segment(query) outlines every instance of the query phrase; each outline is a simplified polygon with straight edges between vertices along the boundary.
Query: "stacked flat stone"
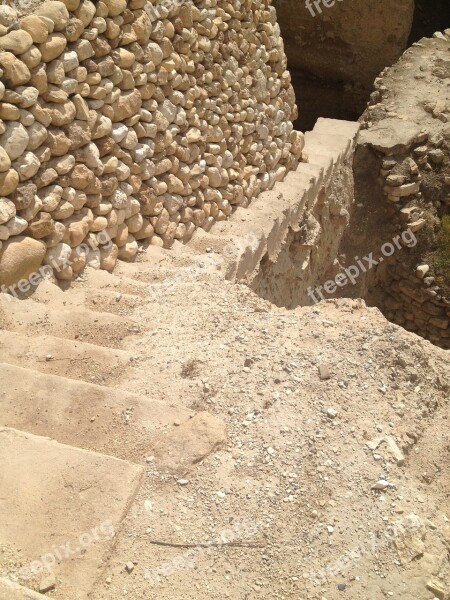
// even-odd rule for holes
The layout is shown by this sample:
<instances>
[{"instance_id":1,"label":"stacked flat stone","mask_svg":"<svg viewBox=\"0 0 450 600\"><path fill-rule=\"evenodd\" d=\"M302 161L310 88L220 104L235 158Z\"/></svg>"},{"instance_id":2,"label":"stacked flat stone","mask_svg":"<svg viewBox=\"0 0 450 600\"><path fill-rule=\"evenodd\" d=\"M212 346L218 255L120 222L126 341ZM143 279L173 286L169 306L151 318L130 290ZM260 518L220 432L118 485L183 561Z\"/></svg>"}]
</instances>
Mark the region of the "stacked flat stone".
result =
<instances>
[{"instance_id":1,"label":"stacked flat stone","mask_svg":"<svg viewBox=\"0 0 450 600\"><path fill-rule=\"evenodd\" d=\"M11 7L0 6L0 243L8 245L26 236L41 243L29 246L28 252L41 254L45 264L71 257L71 265L54 272L57 278L69 280L86 266L86 257L76 249L85 241L95 249L99 232L105 231L115 243L107 250L90 251L88 259L91 266L112 270L118 257L129 261L136 255L140 239L169 249L175 239L187 242L198 226L208 230L215 221L227 219L236 206L245 206L262 191L270 189L298 164L304 146L303 134L292 130L297 109L275 12L268 0L208 0L165 3L143 0L46 1L32 14L20 19Z\"/></svg>"}]
</instances>

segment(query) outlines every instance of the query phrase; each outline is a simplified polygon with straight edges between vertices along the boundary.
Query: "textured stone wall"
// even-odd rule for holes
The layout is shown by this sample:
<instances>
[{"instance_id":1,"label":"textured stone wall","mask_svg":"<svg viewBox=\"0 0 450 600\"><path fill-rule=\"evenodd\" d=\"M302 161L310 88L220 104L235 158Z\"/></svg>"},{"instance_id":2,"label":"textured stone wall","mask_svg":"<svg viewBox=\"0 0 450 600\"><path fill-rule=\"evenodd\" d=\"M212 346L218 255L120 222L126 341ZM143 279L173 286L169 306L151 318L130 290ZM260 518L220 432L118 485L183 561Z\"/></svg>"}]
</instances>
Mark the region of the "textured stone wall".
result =
<instances>
[{"instance_id":1,"label":"textured stone wall","mask_svg":"<svg viewBox=\"0 0 450 600\"><path fill-rule=\"evenodd\" d=\"M423 39L408 50L396 65L383 71L376 81L369 105L361 119L363 130L360 135L355 161L357 206L349 230L353 232L345 252L350 256L367 254L367 250L376 250L395 234L409 229L416 236L417 244L412 248L402 250L371 271L362 282L360 293L370 304L378 306L388 319L446 349L450 348L450 274L448 270L448 251L442 244L442 224L450 215L450 90L448 83L450 76L450 28L443 33L436 33L433 39Z\"/></svg>"},{"instance_id":2,"label":"textured stone wall","mask_svg":"<svg viewBox=\"0 0 450 600\"><path fill-rule=\"evenodd\" d=\"M207 0L152 4L148 0L50 1L40 4L32 14L20 18L12 7L0 6L0 284L8 284L33 272L42 263L53 266L57 278L69 280L88 263L111 271L117 259L132 260L138 251L138 240L169 248L175 239L188 241L198 226L208 230L215 221L226 220L236 206L246 206L262 191L269 190L299 163L304 143L303 135L292 129L297 110L275 12L268 2ZM99 247L99 233L110 236L114 244Z\"/></svg>"}]
</instances>

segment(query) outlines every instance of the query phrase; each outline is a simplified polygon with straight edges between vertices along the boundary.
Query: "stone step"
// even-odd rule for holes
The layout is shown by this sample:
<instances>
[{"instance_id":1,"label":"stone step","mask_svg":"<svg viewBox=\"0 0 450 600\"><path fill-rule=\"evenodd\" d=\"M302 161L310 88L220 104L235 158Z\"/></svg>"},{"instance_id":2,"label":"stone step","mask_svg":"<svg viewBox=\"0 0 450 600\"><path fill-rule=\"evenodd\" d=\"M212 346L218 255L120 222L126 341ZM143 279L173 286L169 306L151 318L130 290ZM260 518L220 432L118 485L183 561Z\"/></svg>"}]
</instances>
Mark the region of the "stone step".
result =
<instances>
[{"instance_id":1,"label":"stone step","mask_svg":"<svg viewBox=\"0 0 450 600\"><path fill-rule=\"evenodd\" d=\"M116 316L132 318L130 316L137 307L145 303L145 294L127 293L121 291L108 288L87 288L85 286L72 289L68 292L62 292L63 297L55 296L50 300L46 302L50 308L55 308L60 306L64 308L72 307L77 308L83 307L90 311L118 315ZM32 299L41 302L44 298L38 289Z\"/></svg>"},{"instance_id":2,"label":"stone step","mask_svg":"<svg viewBox=\"0 0 450 600\"><path fill-rule=\"evenodd\" d=\"M95 290L100 291L107 290L114 293L128 294L142 297L146 297L146 283L124 276L118 276L116 272L112 273L100 270L87 269L83 274L83 281L72 281L70 290L73 291L79 289L85 290L88 289L91 293Z\"/></svg>"},{"instance_id":3,"label":"stone step","mask_svg":"<svg viewBox=\"0 0 450 600\"><path fill-rule=\"evenodd\" d=\"M5 294L0 294L0 328L33 336L45 334L67 339L78 340L113 348L119 347L125 337L139 332L145 328L130 319L106 313L95 312L80 308L72 307L62 307L56 304L46 305L32 299L19 300Z\"/></svg>"},{"instance_id":4,"label":"stone step","mask_svg":"<svg viewBox=\"0 0 450 600\"><path fill-rule=\"evenodd\" d=\"M46 596L45 596L27 588L21 586L13 582L9 579L0 577L0 600L45 600Z\"/></svg>"},{"instance_id":5,"label":"stone step","mask_svg":"<svg viewBox=\"0 0 450 600\"><path fill-rule=\"evenodd\" d=\"M85 600L90 592L114 543L114 537L138 489L143 473L142 467L108 456L64 445L52 440L9 428L0 428L1 493L0 498L0 537L3 551L0 555L0 572L21 584L36 589L42 577L54 572L56 582L55 593L58 599ZM5 598L16 600L35 597L15 592Z\"/></svg>"},{"instance_id":6,"label":"stone step","mask_svg":"<svg viewBox=\"0 0 450 600\"><path fill-rule=\"evenodd\" d=\"M358 134L361 125L357 122L319 117L312 132L321 134L345 136L354 140Z\"/></svg>"},{"instance_id":7,"label":"stone step","mask_svg":"<svg viewBox=\"0 0 450 600\"><path fill-rule=\"evenodd\" d=\"M105 387L54 375L43 374L30 369L0 363L0 381L5 382L0 392L0 426L12 427L38 435L49 436L62 443L97 451L127 459L136 457L139 462L145 457L152 438L177 420L185 421L191 413L183 409L175 409L155 398L142 397L127 391Z\"/></svg>"},{"instance_id":8,"label":"stone step","mask_svg":"<svg viewBox=\"0 0 450 600\"><path fill-rule=\"evenodd\" d=\"M175 275L182 269L189 268L191 264L197 260L197 250L193 247L176 242L170 250L166 250L155 246L150 246L143 252L139 255L139 261L131 263L127 263L119 261L113 273L121 278L125 277L148 285L154 281L171 274Z\"/></svg>"},{"instance_id":9,"label":"stone step","mask_svg":"<svg viewBox=\"0 0 450 600\"><path fill-rule=\"evenodd\" d=\"M69 340L49 335L41 335L36 337L6 330L0 330L0 361L8 364L35 370L45 374L56 375L106 386L111 379L116 379L118 373L123 373L133 360L133 354L123 350L107 348L75 340Z\"/></svg>"}]
</instances>

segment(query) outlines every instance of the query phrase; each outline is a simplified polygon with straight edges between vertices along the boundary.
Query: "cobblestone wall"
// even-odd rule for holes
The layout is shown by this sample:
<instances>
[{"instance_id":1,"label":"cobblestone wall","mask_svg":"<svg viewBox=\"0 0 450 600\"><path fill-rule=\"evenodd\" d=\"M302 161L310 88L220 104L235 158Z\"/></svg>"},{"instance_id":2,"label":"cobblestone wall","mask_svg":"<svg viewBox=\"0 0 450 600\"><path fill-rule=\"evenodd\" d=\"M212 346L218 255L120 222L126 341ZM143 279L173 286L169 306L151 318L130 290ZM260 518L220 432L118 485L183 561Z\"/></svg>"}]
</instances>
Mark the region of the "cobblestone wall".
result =
<instances>
[{"instance_id":1,"label":"cobblestone wall","mask_svg":"<svg viewBox=\"0 0 450 600\"><path fill-rule=\"evenodd\" d=\"M139 240L170 248L175 239L188 241L198 226L208 230L215 221L226 220L236 206L246 206L262 191L269 190L299 163L304 143L302 134L292 129L297 110L275 12L268 2L207 0L152 4L149 0L47 1L39 5L32 14L20 17L13 7L0 6L0 284L6 285L28 275L43 263L52 266L57 278L69 280L88 264L111 271L118 257L130 261L137 253ZM105 232L114 243L99 247L98 234Z\"/></svg>"}]
</instances>

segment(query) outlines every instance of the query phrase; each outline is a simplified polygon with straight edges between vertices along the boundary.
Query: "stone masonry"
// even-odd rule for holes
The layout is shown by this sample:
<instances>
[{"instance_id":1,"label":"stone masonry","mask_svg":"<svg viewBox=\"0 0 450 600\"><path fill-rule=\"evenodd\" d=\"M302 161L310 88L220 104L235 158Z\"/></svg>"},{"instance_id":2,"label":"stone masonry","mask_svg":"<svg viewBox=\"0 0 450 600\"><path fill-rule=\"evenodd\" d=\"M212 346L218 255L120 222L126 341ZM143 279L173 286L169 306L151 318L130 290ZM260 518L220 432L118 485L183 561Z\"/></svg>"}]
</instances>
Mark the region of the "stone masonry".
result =
<instances>
[{"instance_id":1,"label":"stone masonry","mask_svg":"<svg viewBox=\"0 0 450 600\"><path fill-rule=\"evenodd\" d=\"M450 348L450 320L449 273L440 265L438 251L442 225L450 212L450 89L448 83L450 75L450 28L443 33L437 32L432 39L424 39L407 50L396 66L384 70L375 81L375 89L367 109L361 119L363 129L356 155L356 162L367 166L357 169L356 186L360 191L358 199L363 205L369 226L365 237L375 236L377 217L381 217L381 237L377 245L388 239L388 224L398 232L408 229L417 237L417 245L413 251L396 254L376 269L367 286L367 299L381 309L388 319L446 349ZM366 201L372 194L373 200L372 209Z\"/></svg>"},{"instance_id":2,"label":"stone masonry","mask_svg":"<svg viewBox=\"0 0 450 600\"><path fill-rule=\"evenodd\" d=\"M138 240L169 248L175 240L188 241L198 226L208 231L214 222L227 219L236 206L246 207L260 192L270 189L301 161L304 137L292 127L297 112L275 10L268 2L206 0L152 4L149 0L49 1L40 4L33 14L20 17L12 6L0 6L0 285L10 285L46 263L60 280L70 280L87 265L112 271L117 259L132 260L138 251ZM114 243L102 246L102 237Z\"/></svg>"}]
</instances>

